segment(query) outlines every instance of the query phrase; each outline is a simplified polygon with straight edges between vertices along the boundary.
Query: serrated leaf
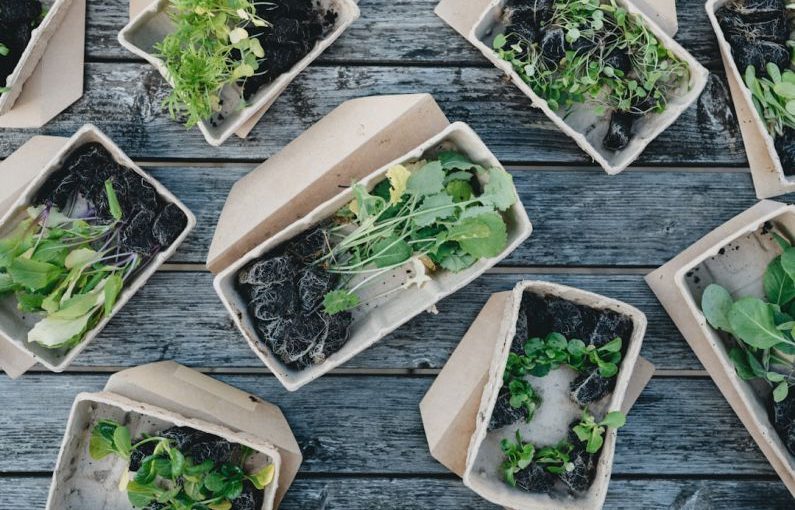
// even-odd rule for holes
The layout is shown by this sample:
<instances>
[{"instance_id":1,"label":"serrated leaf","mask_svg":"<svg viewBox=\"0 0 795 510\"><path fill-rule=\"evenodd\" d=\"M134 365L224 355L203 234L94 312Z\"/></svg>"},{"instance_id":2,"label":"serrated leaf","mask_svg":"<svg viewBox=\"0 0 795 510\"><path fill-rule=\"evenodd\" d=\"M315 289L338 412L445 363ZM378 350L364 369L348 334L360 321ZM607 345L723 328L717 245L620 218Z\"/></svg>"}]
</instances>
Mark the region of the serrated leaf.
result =
<instances>
[{"instance_id":1,"label":"serrated leaf","mask_svg":"<svg viewBox=\"0 0 795 510\"><path fill-rule=\"evenodd\" d=\"M354 309L359 305L360 301L358 296L345 290L337 290L326 294L324 298L324 309L327 314L332 315Z\"/></svg>"},{"instance_id":2,"label":"serrated leaf","mask_svg":"<svg viewBox=\"0 0 795 510\"><path fill-rule=\"evenodd\" d=\"M401 198L405 193L407 188L407 184L411 174L408 169L402 165L397 165L390 168L387 172L386 176L390 185L389 196L390 204L396 204L400 202Z\"/></svg>"},{"instance_id":3,"label":"serrated leaf","mask_svg":"<svg viewBox=\"0 0 795 510\"><path fill-rule=\"evenodd\" d=\"M444 192L433 195L426 196L420 206L416 211L417 215L412 219L417 227L427 227L438 221L450 218L455 213L456 209L452 196Z\"/></svg>"},{"instance_id":4,"label":"serrated leaf","mask_svg":"<svg viewBox=\"0 0 795 510\"><path fill-rule=\"evenodd\" d=\"M471 218L466 218L450 228L447 238L452 241L458 241L463 251L469 254L477 259L495 257L500 254L507 244L507 228L499 213L487 213Z\"/></svg>"},{"instance_id":5,"label":"serrated leaf","mask_svg":"<svg viewBox=\"0 0 795 510\"><path fill-rule=\"evenodd\" d=\"M444 188L444 184L445 174L440 161L433 161L428 163L418 170L412 173L407 183L407 192L416 196L426 196L440 193Z\"/></svg>"},{"instance_id":6,"label":"serrated leaf","mask_svg":"<svg viewBox=\"0 0 795 510\"><path fill-rule=\"evenodd\" d=\"M507 172L499 168L493 167L488 169L488 182L484 187L484 192L480 199L482 203L494 205L499 211L505 211L515 204L517 200L512 176Z\"/></svg>"}]
</instances>

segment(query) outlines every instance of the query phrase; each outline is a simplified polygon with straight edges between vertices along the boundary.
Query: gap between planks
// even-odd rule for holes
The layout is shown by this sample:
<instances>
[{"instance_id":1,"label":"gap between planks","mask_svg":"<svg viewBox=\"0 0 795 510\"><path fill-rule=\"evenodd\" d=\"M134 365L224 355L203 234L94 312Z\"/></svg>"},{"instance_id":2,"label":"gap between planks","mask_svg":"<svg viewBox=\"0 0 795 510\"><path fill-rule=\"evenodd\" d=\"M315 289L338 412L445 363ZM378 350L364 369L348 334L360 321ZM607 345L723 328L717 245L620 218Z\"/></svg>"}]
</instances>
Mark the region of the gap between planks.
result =
<instances>
[{"instance_id":1,"label":"gap between planks","mask_svg":"<svg viewBox=\"0 0 795 510\"><path fill-rule=\"evenodd\" d=\"M502 266L489 269L485 274L556 274L599 275L644 275L654 270L657 266L553 266ZM207 272L206 266L201 263L165 263L158 270L162 272Z\"/></svg>"}]
</instances>

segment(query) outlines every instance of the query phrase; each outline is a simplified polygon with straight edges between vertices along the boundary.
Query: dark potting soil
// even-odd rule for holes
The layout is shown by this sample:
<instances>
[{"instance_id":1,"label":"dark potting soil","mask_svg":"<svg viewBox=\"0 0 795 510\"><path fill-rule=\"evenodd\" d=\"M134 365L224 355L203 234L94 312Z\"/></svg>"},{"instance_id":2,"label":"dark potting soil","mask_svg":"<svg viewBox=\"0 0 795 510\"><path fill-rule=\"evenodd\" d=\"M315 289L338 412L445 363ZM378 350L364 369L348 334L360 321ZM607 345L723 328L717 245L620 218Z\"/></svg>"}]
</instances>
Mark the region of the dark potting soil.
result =
<instances>
[{"instance_id":1,"label":"dark potting soil","mask_svg":"<svg viewBox=\"0 0 795 510\"><path fill-rule=\"evenodd\" d=\"M733 57L742 75L748 66L754 66L758 75L766 75L766 63L775 63L782 70L788 67L790 55L785 43L789 37L790 31L784 0L737 0L716 11L716 16L727 40L732 47Z\"/></svg>"},{"instance_id":2,"label":"dark potting soil","mask_svg":"<svg viewBox=\"0 0 795 510\"><path fill-rule=\"evenodd\" d=\"M533 462L527 468L515 474L516 487L527 492L540 493L550 493L553 489L558 478L557 476L545 470L542 464Z\"/></svg>"},{"instance_id":3,"label":"dark potting soil","mask_svg":"<svg viewBox=\"0 0 795 510\"><path fill-rule=\"evenodd\" d=\"M567 471L560 475L560 479L568 489L572 493L582 492L588 489L591 485L595 476L599 453L595 454L591 454L586 451L586 443L582 442L573 431L574 427L578 425L580 421L574 421L569 426L569 435L568 440L574 446L569 455L570 461L574 467L571 471Z\"/></svg>"},{"instance_id":4,"label":"dark potting soil","mask_svg":"<svg viewBox=\"0 0 795 510\"><path fill-rule=\"evenodd\" d=\"M776 430L784 443L785 446L790 453L795 456L795 392L791 389L786 399L778 403L773 402L770 408L770 417Z\"/></svg>"},{"instance_id":5,"label":"dark potting soil","mask_svg":"<svg viewBox=\"0 0 795 510\"><path fill-rule=\"evenodd\" d=\"M553 332L561 333L569 339L578 338L587 344L592 344L598 347L607 343L616 337L621 337L624 342L622 348L625 351L633 332L633 325L630 317L608 310L595 309L553 296L539 296L530 292L525 292L520 307L520 314L526 314L528 339L515 338L514 343L519 342L522 350L525 342L530 338L538 337L542 338Z\"/></svg>"},{"instance_id":6,"label":"dark potting soil","mask_svg":"<svg viewBox=\"0 0 795 510\"><path fill-rule=\"evenodd\" d=\"M164 431L153 435L169 439L172 446L176 448L196 465L208 460L212 461L216 467L225 464L240 465L243 453L243 449L240 445L234 444L216 436L187 427L172 427ZM256 489L250 482L245 480L242 494L232 502L231 510L259 510L262 506L264 498L264 491ZM144 458L154 453L156 443L147 443L132 452L129 467L130 471L138 471ZM146 510L159 510L165 507L155 502ZM133 444L144 439L143 437L135 440Z\"/></svg>"},{"instance_id":7,"label":"dark potting soil","mask_svg":"<svg viewBox=\"0 0 795 510\"><path fill-rule=\"evenodd\" d=\"M782 135L775 138L775 149L780 158L784 174L788 176L795 175L795 130L789 127L785 127Z\"/></svg>"},{"instance_id":8,"label":"dark potting soil","mask_svg":"<svg viewBox=\"0 0 795 510\"><path fill-rule=\"evenodd\" d=\"M310 264L324 253L327 243L324 229L319 227L301 235L274 250L267 256L254 261L239 271L237 275L237 288L248 304L248 311L260 334L260 339L286 366L298 370L322 363L330 356L341 349L349 339L352 316L348 311L331 316L323 311L323 300L328 291L335 290L339 277Z\"/></svg>"},{"instance_id":9,"label":"dark potting soil","mask_svg":"<svg viewBox=\"0 0 795 510\"><path fill-rule=\"evenodd\" d=\"M573 401L583 407L591 403L599 401L614 390L616 382L616 377L605 378L600 375L598 369L595 369L590 372L579 374L570 385L570 395Z\"/></svg>"},{"instance_id":10,"label":"dark potting soil","mask_svg":"<svg viewBox=\"0 0 795 510\"><path fill-rule=\"evenodd\" d=\"M0 43L8 49L8 55L0 55L0 87L5 86L6 78L13 73L31 39L31 33L38 24L43 8L40 0L0 0Z\"/></svg>"},{"instance_id":11,"label":"dark potting soil","mask_svg":"<svg viewBox=\"0 0 795 510\"><path fill-rule=\"evenodd\" d=\"M488 427L488 431L493 431L518 422L527 420L528 414L527 408L523 406L519 408L513 408L510 404L510 392L506 386L503 386L500 391L492 413Z\"/></svg>"},{"instance_id":12,"label":"dark potting soil","mask_svg":"<svg viewBox=\"0 0 795 510\"><path fill-rule=\"evenodd\" d=\"M321 11L312 0L272 0L270 1L257 3L256 8L259 16L271 24L267 27L258 27L251 25L246 28L250 34L258 39L265 52L265 59L261 62L257 76L250 77L243 82L244 98L247 100L254 96L259 89L272 82L282 74L286 72L312 51L315 45L336 23L337 13L330 11Z\"/></svg>"},{"instance_id":13,"label":"dark potting soil","mask_svg":"<svg viewBox=\"0 0 795 510\"><path fill-rule=\"evenodd\" d=\"M84 200L88 203L87 217L97 217L102 221L113 222L104 182L110 179L122 211L122 226L119 236L120 248L147 256L166 249L172 245L187 226L187 217L179 207L172 203L165 202L150 183L135 171L116 162L111 153L99 143L87 143L72 151L58 170L50 175L38 190L34 200L36 204L52 204L62 211L68 212L78 202Z\"/></svg>"}]
</instances>

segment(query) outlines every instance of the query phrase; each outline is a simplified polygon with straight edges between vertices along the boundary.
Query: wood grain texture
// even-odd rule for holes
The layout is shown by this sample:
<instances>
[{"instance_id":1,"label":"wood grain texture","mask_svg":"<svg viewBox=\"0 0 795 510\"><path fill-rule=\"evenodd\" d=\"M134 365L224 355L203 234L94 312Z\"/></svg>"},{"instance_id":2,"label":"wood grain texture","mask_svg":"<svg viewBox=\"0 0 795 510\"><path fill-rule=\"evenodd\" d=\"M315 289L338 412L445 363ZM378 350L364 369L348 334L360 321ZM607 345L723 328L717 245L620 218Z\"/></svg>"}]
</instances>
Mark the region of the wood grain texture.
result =
<instances>
[{"instance_id":1,"label":"wood grain texture","mask_svg":"<svg viewBox=\"0 0 795 510\"><path fill-rule=\"evenodd\" d=\"M162 111L162 101L169 91L165 83L152 66L136 63L88 63L86 67L86 91L81 99L41 130L3 130L0 134L0 157L5 157L35 133L69 136L87 122L94 123L134 159L261 161L268 158L341 103L349 99L370 95L431 92L450 119L469 123L502 161L534 164L591 165L591 159L538 110L532 108L528 99L495 68L450 67L342 66L315 66L302 73L278 100L246 140L231 139L220 148L210 147L197 130L189 131ZM730 109L724 86L720 80L714 91L685 112L680 119L651 144L635 165L745 165L746 161L738 128Z\"/></svg>"},{"instance_id":2,"label":"wood grain texture","mask_svg":"<svg viewBox=\"0 0 795 510\"><path fill-rule=\"evenodd\" d=\"M468 489L458 479L368 477L364 478L340 477L304 478L299 475L280 507L280 510L415 510L442 509L469 510L497 510L501 508L490 504ZM697 501L712 508L740 508L744 510L785 510L792 507L789 494L781 483L776 481L676 480L655 479L627 480L618 478L611 482L604 510L662 510L681 509L680 505L689 501ZM0 508L44 508L50 479L44 476L0 478ZM707 507L688 507L703 510Z\"/></svg>"},{"instance_id":3,"label":"wood grain texture","mask_svg":"<svg viewBox=\"0 0 795 510\"><path fill-rule=\"evenodd\" d=\"M250 349L214 292L210 276L206 273L182 272L161 272L155 276L76 360L72 370L98 369L113 370L118 367L172 359L190 366L222 370L249 369L266 370L264 366ZM492 292L510 290L522 279L548 280L586 289L625 301L647 313L649 324L642 351L661 370L700 370L701 366L690 349L639 274L586 275L509 273L487 275L438 304L439 315L422 314L349 362L342 368L375 370L396 369L441 369Z\"/></svg>"},{"instance_id":4,"label":"wood grain texture","mask_svg":"<svg viewBox=\"0 0 795 510\"><path fill-rule=\"evenodd\" d=\"M381 377L327 376L298 392L287 393L274 377L262 375L225 375L217 378L280 405L290 423L304 454L303 473L391 474L443 474L448 471L430 456L419 414L419 402L432 382L432 377ZM629 415L628 424L619 433L614 469L616 475L652 475L769 476L774 472L710 379L654 379ZM36 375L27 376L16 382L0 379L0 408L15 410L0 414L0 472L15 473L52 471L72 401L77 392L101 390L107 377L103 375Z\"/></svg>"},{"instance_id":5,"label":"wood grain texture","mask_svg":"<svg viewBox=\"0 0 795 510\"><path fill-rule=\"evenodd\" d=\"M523 170L513 167L512 171L519 194L534 228L533 235L503 262L504 266L628 266L658 267L714 228L756 203L750 174L737 172L714 173L710 172L659 171L627 172L611 178L596 170ZM253 166L227 166L222 168L153 168L151 173L180 198L198 217L198 226L171 260L178 263L204 263L219 215L231 186Z\"/></svg>"},{"instance_id":6,"label":"wood grain texture","mask_svg":"<svg viewBox=\"0 0 795 510\"><path fill-rule=\"evenodd\" d=\"M477 50L436 16L433 11L439 0L360 0L362 15L331 48L316 61L322 64L354 63L451 64L466 66L490 66ZM107 59L133 59L137 57L120 46L117 40L117 33L127 22L127 0L106 0L102 2L89 2L87 56L90 60ZM708 68L715 70L722 69L720 58L716 53L717 44L706 14L703 0L678 0L677 7L681 24L676 39ZM377 44L373 41L384 41L386 44Z\"/></svg>"}]
</instances>

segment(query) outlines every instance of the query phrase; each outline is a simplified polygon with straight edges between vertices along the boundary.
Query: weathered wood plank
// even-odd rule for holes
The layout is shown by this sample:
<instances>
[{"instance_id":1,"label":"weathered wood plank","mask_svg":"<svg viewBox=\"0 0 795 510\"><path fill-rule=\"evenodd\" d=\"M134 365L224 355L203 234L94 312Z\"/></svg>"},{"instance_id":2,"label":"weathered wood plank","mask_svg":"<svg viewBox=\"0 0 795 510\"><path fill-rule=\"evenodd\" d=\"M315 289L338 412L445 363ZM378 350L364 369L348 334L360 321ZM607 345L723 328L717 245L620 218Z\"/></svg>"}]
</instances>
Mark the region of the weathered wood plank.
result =
<instances>
[{"instance_id":1,"label":"weathered wood plank","mask_svg":"<svg viewBox=\"0 0 795 510\"><path fill-rule=\"evenodd\" d=\"M163 81L151 66L135 63L93 63L86 66L86 92L82 99L38 132L47 134L70 135L86 122L94 123L109 135L133 158L186 160L213 159L260 161L272 155L343 101L366 95L432 92L451 120L469 122L502 161L538 164L592 164L586 154L552 124L541 112L530 107L529 99L513 85L503 79L496 68L412 67L314 67L300 76L277 101L247 140L233 139L220 148L210 147L197 130L188 131L161 111L162 100L168 92ZM722 84L718 80L716 86L650 146L636 165L668 165L686 166L745 165L745 158L741 138ZM6 157L34 133L29 130L3 130L0 134L0 157Z\"/></svg>"},{"instance_id":2,"label":"weathered wood plank","mask_svg":"<svg viewBox=\"0 0 795 510\"><path fill-rule=\"evenodd\" d=\"M291 487L279 510L405 510L409 509L460 510L495 510L499 508L486 502L456 479L402 478L375 477L359 478L299 478ZM725 510L783 510L791 507L792 499L782 483L777 481L693 480L670 480L662 479L634 480L612 479L604 510L637 510L641 504L644 510L680 510L681 504L692 499ZM50 481L49 477L2 477L0 481L0 508L44 508Z\"/></svg>"},{"instance_id":3,"label":"weathered wood plank","mask_svg":"<svg viewBox=\"0 0 795 510\"><path fill-rule=\"evenodd\" d=\"M223 381L272 401L283 409L303 450L305 473L372 473L395 474L444 473L445 469L430 456L420 420L418 404L432 382L432 377L362 377L340 376L325 377L299 392L288 394L273 377L260 375L219 376ZM708 379L654 379L640 399L619 435L614 473L641 475L771 475L773 471L715 386ZM37 374L15 381L0 378L0 409L6 410L0 417L0 456L3 460L0 470L11 473L52 471L72 400L78 392L99 390L106 379L101 375L51 375Z\"/></svg>"},{"instance_id":4,"label":"weathered wood plank","mask_svg":"<svg viewBox=\"0 0 795 510\"><path fill-rule=\"evenodd\" d=\"M382 62L455 64L482 66L489 65L480 53L432 12L439 0L363 0L359 3L363 16L325 53L317 61L321 63L365 63ZM127 22L127 0L108 0L101 2L89 2L87 40L87 54L89 59L131 59L136 57L121 47L117 40L117 33ZM703 63L713 69L722 69L714 36L701 0L681 0L677 2L681 29L675 38ZM389 44L373 44L373 41L387 41Z\"/></svg>"},{"instance_id":5,"label":"weathered wood plank","mask_svg":"<svg viewBox=\"0 0 795 510\"><path fill-rule=\"evenodd\" d=\"M187 272L157 274L75 361L73 369L133 366L149 362L173 359L186 365L220 370L249 369L265 370L264 366L249 348L242 335L238 332L214 291L208 274ZM639 275L493 274L489 274L438 304L439 315L422 314L374 346L353 359L344 368L369 369L437 369L442 368L491 293L510 289L521 279L537 279L553 281L583 288L623 300L638 307L648 315L649 323L642 354L656 364L658 369L677 370L702 369L700 364L665 312Z\"/></svg>"},{"instance_id":6,"label":"weathered wood plank","mask_svg":"<svg viewBox=\"0 0 795 510\"><path fill-rule=\"evenodd\" d=\"M502 263L508 266L659 266L708 232L756 202L750 175L745 173L685 172L628 172L611 178L595 170L559 171L514 169L515 182L523 203L534 226L532 237ZM190 207L198 217L198 227L173 258L174 262L204 263L217 221L230 188L251 166L228 168L156 168L151 172Z\"/></svg>"}]
</instances>

